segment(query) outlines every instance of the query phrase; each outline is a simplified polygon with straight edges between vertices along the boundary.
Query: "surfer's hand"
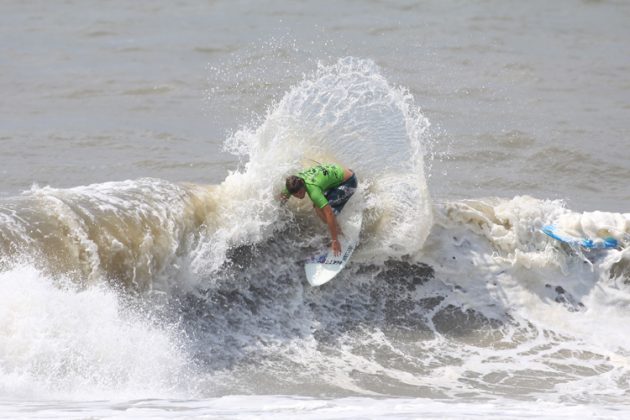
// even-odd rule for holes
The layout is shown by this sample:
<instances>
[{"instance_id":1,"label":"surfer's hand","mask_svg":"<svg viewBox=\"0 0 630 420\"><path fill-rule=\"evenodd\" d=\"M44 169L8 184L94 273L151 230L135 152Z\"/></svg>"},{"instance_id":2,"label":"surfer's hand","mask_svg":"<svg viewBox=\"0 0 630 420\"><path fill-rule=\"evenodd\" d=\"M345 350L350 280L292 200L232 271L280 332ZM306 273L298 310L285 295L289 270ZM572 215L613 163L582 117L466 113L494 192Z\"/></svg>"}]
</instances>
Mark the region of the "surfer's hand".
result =
<instances>
[{"instance_id":1,"label":"surfer's hand","mask_svg":"<svg viewBox=\"0 0 630 420\"><path fill-rule=\"evenodd\" d=\"M337 239L333 239L332 244L332 249L335 256L339 256L341 253L341 247L339 242Z\"/></svg>"}]
</instances>

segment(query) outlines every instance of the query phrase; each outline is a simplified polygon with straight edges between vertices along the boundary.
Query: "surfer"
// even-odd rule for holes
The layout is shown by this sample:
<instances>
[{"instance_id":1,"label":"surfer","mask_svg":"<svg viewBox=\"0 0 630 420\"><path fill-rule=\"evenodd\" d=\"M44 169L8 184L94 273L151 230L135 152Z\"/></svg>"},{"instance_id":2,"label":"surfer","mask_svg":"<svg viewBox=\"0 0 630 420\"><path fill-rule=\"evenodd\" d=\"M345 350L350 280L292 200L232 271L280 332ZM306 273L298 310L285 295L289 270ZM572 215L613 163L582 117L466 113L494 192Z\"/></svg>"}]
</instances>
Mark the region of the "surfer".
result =
<instances>
[{"instance_id":1,"label":"surfer","mask_svg":"<svg viewBox=\"0 0 630 420\"><path fill-rule=\"evenodd\" d=\"M302 200L307 193L311 200L316 213L321 220L328 225L332 240L331 247L336 257L341 253L341 246L338 239L338 234L341 233L335 216L339 214L348 200L354 193L358 184L356 176L354 172L337 164L321 164L309 168L286 178L285 187L281 193L281 198L284 202L292 196Z\"/></svg>"}]
</instances>

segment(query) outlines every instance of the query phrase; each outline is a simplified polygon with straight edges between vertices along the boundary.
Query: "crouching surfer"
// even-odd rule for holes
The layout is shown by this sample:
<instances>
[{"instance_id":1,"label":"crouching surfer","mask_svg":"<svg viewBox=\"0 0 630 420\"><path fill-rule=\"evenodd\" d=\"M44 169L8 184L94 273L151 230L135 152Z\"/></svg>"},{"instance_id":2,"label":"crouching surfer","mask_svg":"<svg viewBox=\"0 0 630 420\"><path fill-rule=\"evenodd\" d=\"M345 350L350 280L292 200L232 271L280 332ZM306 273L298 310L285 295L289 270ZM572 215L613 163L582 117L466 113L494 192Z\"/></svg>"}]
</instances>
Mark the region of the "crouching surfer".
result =
<instances>
[{"instance_id":1,"label":"crouching surfer","mask_svg":"<svg viewBox=\"0 0 630 420\"><path fill-rule=\"evenodd\" d=\"M340 232L335 216L339 214L348 200L354 193L358 184L357 178L353 171L337 164L322 164L308 168L286 178L285 187L281 193L281 198L284 202L292 196L302 200L307 194L312 201L316 213L321 220L327 224L332 240L331 247L335 256L341 255L341 246L337 237Z\"/></svg>"}]
</instances>

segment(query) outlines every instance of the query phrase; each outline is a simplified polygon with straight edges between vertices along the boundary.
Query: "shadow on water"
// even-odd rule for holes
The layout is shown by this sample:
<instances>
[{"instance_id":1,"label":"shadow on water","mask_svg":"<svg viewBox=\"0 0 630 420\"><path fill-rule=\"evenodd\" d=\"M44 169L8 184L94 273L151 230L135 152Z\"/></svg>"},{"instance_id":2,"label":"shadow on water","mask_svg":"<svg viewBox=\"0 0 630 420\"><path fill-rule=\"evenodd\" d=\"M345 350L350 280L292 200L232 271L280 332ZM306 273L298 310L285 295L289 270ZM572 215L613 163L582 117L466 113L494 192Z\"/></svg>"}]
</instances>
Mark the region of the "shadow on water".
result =
<instances>
[{"instance_id":1,"label":"shadow on water","mask_svg":"<svg viewBox=\"0 0 630 420\"><path fill-rule=\"evenodd\" d=\"M210 375L223 371L233 382L232 386L224 382L219 386L213 383L218 393L243 392L260 392L261 383L269 382L274 392L289 392L296 381L304 393L340 392L330 390L331 383L303 372L310 370L326 371L332 361L358 358L379 368L424 374L430 369L421 350L439 335L455 343L479 345L476 336L500 335L501 321L490 319L471 309L465 309L446 302L453 288L435 279L433 269L427 265L405 261L388 261L382 266L352 263L334 280L318 288L311 288L305 280L302 261L316 248L292 240L294 232L275 237L261 245L240 247L231 251L229 263L205 284L211 284L197 293L175 296L171 304L182 320L196 363ZM405 384L385 376L354 369L349 375L365 389L375 392L396 395L421 395L443 397L438 391ZM436 355L434 360L439 363L458 363L453 357ZM250 381L233 379L241 375L249 377Z\"/></svg>"}]
</instances>

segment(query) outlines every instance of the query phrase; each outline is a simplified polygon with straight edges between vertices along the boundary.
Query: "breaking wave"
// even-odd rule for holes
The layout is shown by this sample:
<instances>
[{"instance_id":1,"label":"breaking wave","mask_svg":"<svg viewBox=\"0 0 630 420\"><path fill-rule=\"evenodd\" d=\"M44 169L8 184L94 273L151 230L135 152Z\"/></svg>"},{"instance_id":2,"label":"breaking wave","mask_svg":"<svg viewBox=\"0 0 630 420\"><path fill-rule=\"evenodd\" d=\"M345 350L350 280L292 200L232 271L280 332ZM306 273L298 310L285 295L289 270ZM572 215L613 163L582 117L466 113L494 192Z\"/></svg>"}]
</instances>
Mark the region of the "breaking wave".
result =
<instances>
[{"instance_id":1,"label":"breaking wave","mask_svg":"<svg viewBox=\"0 0 630 420\"><path fill-rule=\"evenodd\" d=\"M434 203L428 191L424 164L430 125L406 88L391 85L372 61L346 57L331 65L321 65L271 107L260 125L242 128L227 139L224 147L238 157L241 164L218 185L177 184L150 178L62 189L36 188L0 201L0 281L1 293L0 368L2 393L17 396L99 395L103 392L151 396L248 394L373 395L476 399L497 396L568 401L622 401L630 390L630 339L623 332L628 320L630 269L630 214L572 212L561 202L526 197L473 199ZM305 166L325 161L340 162L356 171L361 187L355 196L364 217L360 246L349 265L334 281L320 288L308 288L303 276L302 260L325 241L327 231L304 202L283 206L275 199L286 176ZM618 249L588 252L569 248L539 232L549 222L587 237L613 236L622 244Z\"/></svg>"}]
</instances>

